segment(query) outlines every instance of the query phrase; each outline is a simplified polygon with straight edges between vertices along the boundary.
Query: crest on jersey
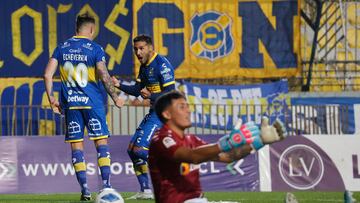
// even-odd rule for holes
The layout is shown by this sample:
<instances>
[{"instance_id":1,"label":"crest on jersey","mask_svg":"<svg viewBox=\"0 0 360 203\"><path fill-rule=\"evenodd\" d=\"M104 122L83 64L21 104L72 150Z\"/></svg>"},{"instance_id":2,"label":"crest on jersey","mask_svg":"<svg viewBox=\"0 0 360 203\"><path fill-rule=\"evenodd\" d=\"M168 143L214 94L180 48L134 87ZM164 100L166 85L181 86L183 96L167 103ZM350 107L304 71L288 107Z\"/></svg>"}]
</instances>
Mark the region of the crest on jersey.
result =
<instances>
[{"instance_id":1,"label":"crest on jersey","mask_svg":"<svg viewBox=\"0 0 360 203\"><path fill-rule=\"evenodd\" d=\"M162 141L164 145L166 148L170 148L172 146L176 145L175 139L174 141L171 137L165 137Z\"/></svg>"},{"instance_id":2,"label":"crest on jersey","mask_svg":"<svg viewBox=\"0 0 360 203\"><path fill-rule=\"evenodd\" d=\"M61 47L61 48L65 48L70 46L70 43L68 42L64 42L62 46Z\"/></svg>"},{"instance_id":3,"label":"crest on jersey","mask_svg":"<svg viewBox=\"0 0 360 203\"><path fill-rule=\"evenodd\" d=\"M82 44L82 47L86 48L90 50L93 50L92 44L90 43L85 43L87 44Z\"/></svg>"},{"instance_id":4,"label":"crest on jersey","mask_svg":"<svg viewBox=\"0 0 360 203\"><path fill-rule=\"evenodd\" d=\"M193 53L197 56L203 58L213 61L219 58L229 55L232 51L234 47L234 41L231 35L231 30L232 20L228 15L219 13L214 11L210 11L200 14L196 13L191 20L192 31L192 35L190 43L190 48Z\"/></svg>"},{"instance_id":5,"label":"crest on jersey","mask_svg":"<svg viewBox=\"0 0 360 203\"><path fill-rule=\"evenodd\" d=\"M148 76L151 77L154 75L154 68L150 67L148 72Z\"/></svg>"}]
</instances>

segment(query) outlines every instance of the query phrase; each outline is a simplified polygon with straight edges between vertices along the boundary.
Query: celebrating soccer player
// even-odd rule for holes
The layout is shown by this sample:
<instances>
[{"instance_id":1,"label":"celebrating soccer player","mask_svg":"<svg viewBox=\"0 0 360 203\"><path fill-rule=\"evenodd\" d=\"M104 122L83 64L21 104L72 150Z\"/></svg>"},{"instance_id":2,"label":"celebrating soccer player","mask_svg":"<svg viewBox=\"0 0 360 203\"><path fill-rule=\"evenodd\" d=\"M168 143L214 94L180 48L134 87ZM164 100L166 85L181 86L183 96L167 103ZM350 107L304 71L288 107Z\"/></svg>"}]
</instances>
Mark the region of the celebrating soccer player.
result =
<instances>
[{"instance_id":1,"label":"celebrating soccer player","mask_svg":"<svg viewBox=\"0 0 360 203\"><path fill-rule=\"evenodd\" d=\"M111 188L110 181L110 154L107 139L110 136L106 122L104 100L100 87L100 79L106 90L113 100L116 106L120 107L124 104L124 100L119 97L115 90L113 82L106 68L105 55L103 48L92 40L95 32L95 19L88 14L78 15L76 22L76 35L58 46L55 50L47 65L44 76L47 95L52 108L55 113L64 113L66 122L66 130L65 141L70 143L72 152L72 162L76 172L76 176L81 188L81 196L80 200L85 201L91 200L91 194L87 184L86 173L86 167L83 150L83 146L84 126L86 126L90 139L94 141L98 156L98 164L100 169L103 182L103 188ZM55 97L53 90L53 77L59 64L60 68L61 86L60 104Z\"/></svg>"},{"instance_id":2,"label":"celebrating soccer player","mask_svg":"<svg viewBox=\"0 0 360 203\"><path fill-rule=\"evenodd\" d=\"M164 93L175 89L175 80L173 67L165 57L160 55L154 51L152 39L151 37L144 35L139 35L133 39L135 54L141 64L137 80L135 85L127 86L129 85L120 84L120 81L113 77L113 81L118 88L126 93L137 97L141 95L145 99L150 99L150 104L152 105L157 98ZM148 155L148 148L150 140L155 131L162 126L162 122L158 118L152 106L151 106L148 114L145 117L140 124L130 142L128 149L128 153L132 161L137 178L139 182L141 191L127 199L152 199L153 195L149 183L147 163Z\"/></svg>"},{"instance_id":3,"label":"celebrating soccer player","mask_svg":"<svg viewBox=\"0 0 360 203\"><path fill-rule=\"evenodd\" d=\"M162 128L155 134L151 141L149 152L149 167L155 195L155 199L157 203L204 203L208 201L203 196L199 179L199 168L191 166L210 160L224 162L231 162L247 156L253 150L258 150L266 144L269 144L283 139L286 134L285 128L281 122L277 120L272 126L268 126L268 120L265 116L262 121L261 129L253 122L249 122L242 125L238 123L229 135L222 136L217 143L209 144L194 135L185 135L184 130L191 127L190 112L189 106L184 96L179 91L172 91L159 97L155 104L155 110L159 118L164 124Z\"/></svg>"}]
</instances>

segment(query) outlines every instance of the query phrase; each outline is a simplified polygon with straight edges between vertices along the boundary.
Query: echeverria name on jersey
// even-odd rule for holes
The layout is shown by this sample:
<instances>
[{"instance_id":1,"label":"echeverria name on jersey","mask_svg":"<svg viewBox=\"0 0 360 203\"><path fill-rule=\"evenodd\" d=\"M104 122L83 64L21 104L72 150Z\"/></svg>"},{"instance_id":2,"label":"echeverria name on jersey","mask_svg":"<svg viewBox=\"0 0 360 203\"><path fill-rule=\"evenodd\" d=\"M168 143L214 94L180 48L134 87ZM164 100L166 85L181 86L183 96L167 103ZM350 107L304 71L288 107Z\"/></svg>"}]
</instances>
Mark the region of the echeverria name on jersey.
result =
<instances>
[{"instance_id":1,"label":"echeverria name on jersey","mask_svg":"<svg viewBox=\"0 0 360 203\"><path fill-rule=\"evenodd\" d=\"M66 61L83 61L87 62L88 55L87 57L87 55L75 54L63 54L63 60Z\"/></svg>"}]
</instances>

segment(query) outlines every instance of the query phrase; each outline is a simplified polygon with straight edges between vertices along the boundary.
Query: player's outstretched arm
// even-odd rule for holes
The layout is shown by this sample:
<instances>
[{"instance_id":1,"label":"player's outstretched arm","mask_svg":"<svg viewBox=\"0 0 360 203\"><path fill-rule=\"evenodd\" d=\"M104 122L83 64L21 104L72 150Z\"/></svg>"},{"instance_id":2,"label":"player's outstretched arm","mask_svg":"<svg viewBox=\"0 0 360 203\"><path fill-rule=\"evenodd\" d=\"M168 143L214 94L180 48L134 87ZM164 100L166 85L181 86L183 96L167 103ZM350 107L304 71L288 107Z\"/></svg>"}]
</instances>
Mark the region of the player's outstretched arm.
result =
<instances>
[{"instance_id":1,"label":"player's outstretched arm","mask_svg":"<svg viewBox=\"0 0 360 203\"><path fill-rule=\"evenodd\" d=\"M272 124L274 125L269 125L269 121L268 117L263 117L261 123L261 125L260 136L255 136L247 140L247 141L253 148L253 149L257 151L267 144L270 144L279 141L283 139L287 136L287 133L285 125L278 119Z\"/></svg>"},{"instance_id":2,"label":"player's outstretched arm","mask_svg":"<svg viewBox=\"0 0 360 203\"><path fill-rule=\"evenodd\" d=\"M184 162L196 164L211 160L215 160L221 152L217 144L210 144L206 145L200 146L194 149L191 149L187 147L179 147L175 152L173 156L174 159L180 162Z\"/></svg>"},{"instance_id":3,"label":"player's outstretched arm","mask_svg":"<svg viewBox=\"0 0 360 203\"><path fill-rule=\"evenodd\" d=\"M130 85L122 84L120 80L119 80L114 76L112 76L111 79L113 82L115 86L115 87L119 89L127 94L137 97L141 95L141 91L145 86L141 84L142 83L137 81L134 85Z\"/></svg>"},{"instance_id":4,"label":"player's outstretched arm","mask_svg":"<svg viewBox=\"0 0 360 203\"><path fill-rule=\"evenodd\" d=\"M265 144L270 144L279 141L283 139L287 136L286 126L278 119L272 124L274 125L269 125L269 119L263 116L261 124L261 131L253 122L249 122L241 126L239 130L238 129L239 124L236 125L229 135L222 137L218 142L220 147L222 151L227 153L234 157L242 157L242 149L237 149L247 144L252 147L254 151L261 149Z\"/></svg>"},{"instance_id":5,"label":"player's outstretched arm","mask_svg":"<svg viewBox=\"0 0 360 203\"><path fill-rule=\"evenodd\" d=\"M248 122L242 125L241 120L238 121L234 128L229 135L225 135L219 139L219 141L215 144L210 144L201 146L194 149L190 149L185 147L178 148L174 154L174 158L179 161L198 164L209 160L225 162L231 162L235 160L240 159L248 155L252 151L261 149L265 144L269 144L280 140L284 138L287 134L285 128L283 124L280 120L275 121L273 125L269 126L267 118L263 118L261 127L261 131L259 128L254 122Z\"/></svg>"},{"instance_id":6,"label":"player's outstretched arm","mask_svg":"<svg viewBox=\"0 0 360 203\"><path fill-rule=\"evenodd\" d=\"M117 107L121 107L123 106L125 102L116 92L114 83L111 78L106 67L105 62L101 61L96 63L97 67L96 66L97 73L105 88L108 94L110 95L114 102Z\"/></svg>"},{"instance_id":7,"label":"player's outstretched arm","mask_svg":"<svg viewBox=\"0 0 360 203\"><path fill-rule=\"evenodd\" d=\"M230 151L225 153L225 152L219 154L216 160L215 158L214 161L217 161L227 163L233 162L233 161L241 159L245 157L250 154L253 150L252 146L247 144L240 147L234 148Z\"/></svg>"},{"instance_id":8,"label":"player's outstretched arm","mask_svg":"<svg viewBox=\"0 0 360 203\"><path fill-rule=\"evenodd\" d=\"M194 149L192 149L185 147L179 147L175 152L173 158L180 162L184 162L198 164L210 160L224 162L232 162L235 158L238 159L245 156L249 154L252 149L247 143L247 139L254 136L259 138L260 131L258 127L253 122L249 122L242 125L241 120L239 120L229 135L226 135L219 139L218 143L209 144L200 146ZM233 153L225 153L230 151L236 148L237 150Z\"/></svg>"},{"instance_id":9,"label":"player's outstretched arm","mask_svg":"<svg viewBox=\"0 0 360 203\"><path fill-rule=\"evenodd\" d=\"M248 122L242 125L242 123L241 119L239 119L236 124L232 131L231 131L229 135L226 135L220 138L218 142L219 148L224 152L228 152L232 150L233 148L237 148L242 146L250 142L252 143L252 138L255 137L259 137L260 133L259 127L253 122Z\"/></svg>"}]
</instances>

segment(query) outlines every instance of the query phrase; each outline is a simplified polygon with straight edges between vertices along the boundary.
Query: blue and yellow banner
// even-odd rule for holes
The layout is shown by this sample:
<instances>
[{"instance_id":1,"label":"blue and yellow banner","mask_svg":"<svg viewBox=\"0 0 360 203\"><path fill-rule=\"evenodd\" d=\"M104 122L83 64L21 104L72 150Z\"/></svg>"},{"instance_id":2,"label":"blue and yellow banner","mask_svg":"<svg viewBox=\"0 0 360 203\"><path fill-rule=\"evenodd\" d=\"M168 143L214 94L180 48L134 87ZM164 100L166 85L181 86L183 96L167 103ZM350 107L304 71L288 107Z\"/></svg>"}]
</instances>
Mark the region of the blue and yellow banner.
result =
<instances>
[{"instance_id":1,"label":"blue and yellow banner","mask_svg":"<svg viewBox=\"0 0 360 203\"><path fill-rule=\"evenodd\" d=\"M208 1L202 0L140 0L136 1L128 0L108 0L104 1L90 0L66 1L47 0L19 1L5 0L0 8L0 36L0 77L41 77L47 62L57 44L74 35L75 17L81 13L88 12L95 16L98 27L95 40L104 47L110 74L115 75L134 75L134 67L136 73L139 66L138 61L133 58L131 37L143 33L153 36L156 51L168 58L176 70L176 78L214 78L234 76L257 78L282 77L288 77L296 75L299 70L300 27L299 18L299 0L267 0L261 1L239 0Z\"/></svg>"},{"instance_id":2,"label":"blue and yellow banner","mask_svg":"<svg viewBox=\"0 0 360 203\"><path fill-rule=\"evenodd\" d=\"M262 116L268 116L271 122L278 118L283 121L288 120L285 116L289 114L290 97L287 96L288 90L288 84L286 80L282 80L277 82L251 85L236 85L232 86L220 85L207 85L191 83L184 83L178 88L184 92L191 107L191 119L194 126L216 129L228 130L233 128L234 124L238 119L242 119L244 122L249 121L253 121L260 125Z\"/></svg>"},{"instance_id":3,"label":"blue and yellow banner","mask_svg":"<svg viewBox=\"0 0 360 203\"><path fill-rule=\"evenodd\" d=\"M154 37L155 48L160 54L165 55L176 69L175 78L214 78L234 76L239 76L255 78L284 77L295 76L299 70L300 28L300 0L266 0L262 1L248 0L227 0L217 1L195 0L138 0L133 2L134 14L134 27L133 36L144 33Z\"/></svg>"},{"instance_id":4,"label":"blue and yellow banner","mask_svg":"<svg viewBox=\"0 0 360 203\"><path fill-rule=\"evenodd\" d=\"M131 47L132 17L132 0L108 0L104 1L92 0L63 1L53 0L41 0L23 1L3 0L0 10L0 77L38 77L43 75L44 69L55 48L58 44L75 35L75 20L77 15L83 13L88 12L96 18L97 29L95 41L101 45L105 51L108 63L108 68L111 74L129 75L133 75L132 51Z\"/></svg>"}]
</instances>

